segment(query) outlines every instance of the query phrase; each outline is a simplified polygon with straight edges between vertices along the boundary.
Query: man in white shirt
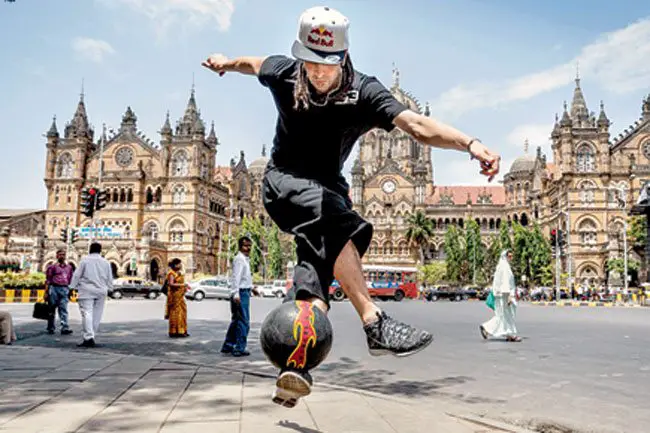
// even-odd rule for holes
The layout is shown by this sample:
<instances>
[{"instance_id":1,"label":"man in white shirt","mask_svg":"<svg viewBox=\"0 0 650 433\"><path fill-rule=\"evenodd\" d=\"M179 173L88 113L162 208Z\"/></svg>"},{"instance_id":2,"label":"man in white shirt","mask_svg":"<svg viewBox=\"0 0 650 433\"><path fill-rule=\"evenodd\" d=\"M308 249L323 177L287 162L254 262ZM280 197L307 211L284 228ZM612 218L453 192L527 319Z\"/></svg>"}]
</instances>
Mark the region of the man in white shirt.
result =
<instances>
[{"instance_id":1,"label":"man in white shirt","mask_svg":"<svg viewBox=\"0 0 650 433\"><path fill-rule=\"evenodd\" d=\"M101 244L94 242L90 246L88 255L82 259L78 267L74 273L69 288L78 290L78 303L82 319L83 337L83 342L78 345L80 347L95 347L95 338L103 313L107 292L113 288L113 281L112 270L109 262L101 256L102 247Z\"/></svg>"},{"instance_id":2,"label":"man in white shirt","mask_svg":"<svg viewBox=\"0 0 650 433\"><path fill-rule=\"evenodd\" d=\"M252 242L250 238L246 236L241 236L238 241L238 245L239 253L233 258L230 293L231 321L227 331L225 340L221 349L221 353L228 353L238 357L251 355L246 349L248 332L250 328L250 301L251 291L257 293L252 287L252 277L249 258Z\"/></svg>"}]
</instances>

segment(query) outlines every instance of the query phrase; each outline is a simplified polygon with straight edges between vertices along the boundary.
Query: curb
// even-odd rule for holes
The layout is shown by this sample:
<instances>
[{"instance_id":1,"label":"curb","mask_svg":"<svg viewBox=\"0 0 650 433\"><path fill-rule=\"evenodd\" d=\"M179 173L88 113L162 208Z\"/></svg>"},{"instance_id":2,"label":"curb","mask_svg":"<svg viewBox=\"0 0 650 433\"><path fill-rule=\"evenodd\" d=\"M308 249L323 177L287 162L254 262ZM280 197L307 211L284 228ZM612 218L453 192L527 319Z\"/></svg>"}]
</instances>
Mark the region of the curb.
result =
<instances>
[{"instance_id":1,"label":"curb","mask_svg":"<svg viewBox=\"0 0 650 433\"><path fill-rule=\"evenodd\" d=\"M532 305L541 306L575 307L606 307L613 308L611 307L625 308L642 308L644 305L636 304L619 304L612 302L591 302L569 301L562 301L558 302L552 301L534 301L529 303Z\"/></svg>"}]
</instances>

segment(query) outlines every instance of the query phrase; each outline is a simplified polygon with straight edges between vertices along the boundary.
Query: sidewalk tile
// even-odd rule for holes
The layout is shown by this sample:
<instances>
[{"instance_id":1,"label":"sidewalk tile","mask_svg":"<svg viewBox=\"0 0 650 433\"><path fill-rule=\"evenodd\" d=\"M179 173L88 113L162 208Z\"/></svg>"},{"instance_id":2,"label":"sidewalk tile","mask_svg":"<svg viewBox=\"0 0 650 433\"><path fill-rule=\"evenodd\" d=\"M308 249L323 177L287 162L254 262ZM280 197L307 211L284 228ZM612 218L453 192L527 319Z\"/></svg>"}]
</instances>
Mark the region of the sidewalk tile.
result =
<instances>
[{"instance_id":1,"label":"sidewalk tile","mask_svg":"<svg viewBox=\"0 0 650 433\"><path fill-rule=\"evenodd\" d=\"M307 404L320 430L324 432L369 433L394 433L396 432L368 403L361 395L352 393L340 392L328 392L329 401L316 401L312 402L308 396L306 399Z\"/></svg>"},{"instance_id":2,"label":"sidewalk tile","mask_svg":"<svg viewBox=\"0 0 650 433\"><path fill-rule=\"evenodd\" d=\"M295 431L306 433L319 433L310 415L306 404L303 400L295 407L290 409L274 404L271 400L271 395L275 385L273 380L246 375L244 380L243 401L241 416L241 433L288 433ZM341 433L345 430L337 430Z\"/></svg>"},{"instance_id":3,"label":"sidewalk tile","mask_svg":"<svg viewBox=\"0 0 650 433\"><path fill-rule=\"evenodd\" d=\"M239 433L239 421L223 421L221 422L192 422L170 423L166 423L160 433L194 433L198 432L213 433Z\"/></svg>"},{"instance_id":4,"label":"sidewalk tile","mask_svg":"<svg viewBox=\"0 0 650 433\"><path fill-rule=\"evenodd\" d=\"M186 388L188 380L181 377L181 379L170 379L166 381L139 381L110 406L94 417L81 428L77 433L99 432L131 431L141 433L157 433L160 427Z\"/></svg>"},{"instance_id":5,"label":"sidewalk tile","mask_svg":"<svg viewBox=\"0 0 650 433\"><path fill-rule=\"evenodd\" d=\"M211 376L208 381L197 375L190 385L168 418L168 422L204 422L227 421L239 421L240 417L242 386L242 374L229 374L227 375Z\"/></svg>"}]
</instances>

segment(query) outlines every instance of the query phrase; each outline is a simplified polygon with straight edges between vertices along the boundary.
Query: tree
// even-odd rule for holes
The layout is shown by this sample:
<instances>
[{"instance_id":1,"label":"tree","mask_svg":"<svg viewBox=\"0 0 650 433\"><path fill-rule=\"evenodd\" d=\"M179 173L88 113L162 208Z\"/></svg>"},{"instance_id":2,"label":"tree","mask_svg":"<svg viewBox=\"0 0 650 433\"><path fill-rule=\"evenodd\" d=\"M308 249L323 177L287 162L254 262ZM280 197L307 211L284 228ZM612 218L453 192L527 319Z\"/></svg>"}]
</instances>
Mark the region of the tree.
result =
<instances>
[{"instance_id":1,"label":"tree","mask_svg":"<svg viewBox=\"0 0 650 433\"><path fill-rule=\"evenodd\" d=\"M435 284L439 283L445 279L447 270L445 262L437 261L424 265L418 266L419 280L426 284Z\"/></svg>"},{"instance_id":2,"label":"tree","mask_svg":"<svg viewBox=\"0 0 650 433\"><path fill-rule=\"evenodd\" d=\"M485 277L485 283L490 284L500 256L502 250L498 236L493 236L491 240L490 245L486 253L486 257L483 266L483 273Z\"/></svg>"},{"instance_id":3,"label":"tree","mask_svg":"<svg viewBox=\"0 0 650 433\"><path fill-rule=\"evenodd\" d=\"M420 264L424 264L425 259L424 254L424 249L434 232L432 223L421 210L408 216L406 220L407 227L406 236L407 241L418 248Z\"/></svg>"},{"instance_id":4,"label":"tree","mask_svg":"<svg viewBox=\"0 0 650 433\"><path fill-rule=\"evenodd\" d=\"M279 235L279 228L273 223L270 228L266 232L266 244L268 249L267 264L268 267L267 274L270 278L277 279L282 276L285 262Z\"/></svg>"},{"instance_id":5,"label":"tree","mask_svg":"<svg viewBox=\"0 0 650 433\"><path fill-rule=\"evenodd\" d=\"M530 257L529 280L532 284L539 285L545 285L544 281L548 281L548 274L552 266L551 249L549 243L544 236L539 225L535 221L533 229L529 237L530 245L529 249Z\"/></svg>"},{"instance_id":6,"label":"tree","mask_svg":"<svg viewBox=\"0 0 650 433\"><path fill-rule=\"evenodd\" d=\"M466 263L464 255L463 239L460 235L459 231L455 225L449 225L445 234L444 249L446 257L447 277L450 282L461 282L463 267Z\"/></svg>"},{"instance_id":7,"label":"tree","mask_svg":"<svg viewBox=\"0 0 650 433\"><path fill-rule=\"evenodd\" d=\"M512 251L513 246L511 238L510 231L509 223L505 222L501 224L499 234L499 245L501 250L499 253L504 250L508 250Z\"/></svg>"},{"instance_id":8,"label":"tree","mask_svg":"<svg viewBox=\"0 0 650 433\"><path fill-rule=\"evenodd\" d=\"M462 267L467 270L463 274L463 282L475 281L477 278L482 280L482 268L485 258L485 248L481 241L480 227L476 221L470 219L465 226L465 243L464 241L465 250L464 254L466 265Z\"/></svg>"}]
</instances>

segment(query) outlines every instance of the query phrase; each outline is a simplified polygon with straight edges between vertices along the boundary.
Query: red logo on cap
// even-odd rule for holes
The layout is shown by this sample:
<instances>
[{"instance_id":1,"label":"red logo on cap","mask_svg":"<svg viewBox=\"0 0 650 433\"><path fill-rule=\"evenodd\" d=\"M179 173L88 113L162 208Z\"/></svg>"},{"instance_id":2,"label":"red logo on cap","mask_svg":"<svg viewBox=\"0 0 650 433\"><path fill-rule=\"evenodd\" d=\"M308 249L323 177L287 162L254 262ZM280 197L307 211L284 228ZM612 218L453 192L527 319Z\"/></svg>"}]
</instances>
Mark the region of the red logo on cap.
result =
<instances>
[{"instance_id":1,"label":"red logo on cap","mask_svg":"<svg viewBox=\"0 0 650 433\"><path fill-rule=\"evenodd\" d=\"M315 45L329 47L333 47L334 43L334 38L332 30L328 30L323 26L318 27L314 27L310 32L307 37L308 42Z\"/></svg>"}]
</instances>

